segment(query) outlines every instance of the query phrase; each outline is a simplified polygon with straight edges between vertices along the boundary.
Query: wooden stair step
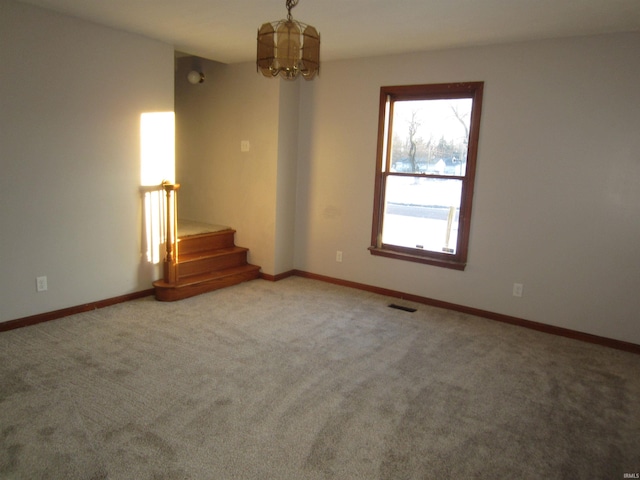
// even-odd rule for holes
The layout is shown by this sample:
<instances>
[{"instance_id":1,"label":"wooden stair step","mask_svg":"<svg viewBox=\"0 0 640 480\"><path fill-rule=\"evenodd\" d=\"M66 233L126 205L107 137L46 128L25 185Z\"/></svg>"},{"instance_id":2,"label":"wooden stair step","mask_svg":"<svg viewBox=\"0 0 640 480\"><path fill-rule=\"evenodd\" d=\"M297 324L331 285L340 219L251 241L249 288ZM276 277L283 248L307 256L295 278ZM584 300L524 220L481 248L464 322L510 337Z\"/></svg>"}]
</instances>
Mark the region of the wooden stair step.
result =
<instances>
[{"instance_id":1,"label":"wooden stair step","mask_svg":"<svg viewBox=\"0 0 640 480\"><path fill-rule=\"evenodd\" d=\"M178 251L180 255L194 253L202 251L209 251L222 248L229 248L234 246L234 236L236 232L234 229L228 229L215 232L187 236L178 238Z\"/></svg>"},{"instance_id":2,"label":"wooden stair step","mask_svg":"<svg viewBox=\"0 0 640 480\"><path fill-rule=\"evenodd\" d=\"M247 255L248 249L243 247L231 247L205 252L201 252L184 255L179 255L178 268L178 279L185 277L209 273L223 270L247 264Z\"/></svg>"},{"instance_id":3,"label":"wooden stair step","mask_svg":"<svg viewBox=\"0 0 640 480\"><path fill-rule=\"evenodd\" d=\"M156 299L162 301L174 301L190 297L234 285L260 277L260 267L255 265L247 264L230 268L207 274L193 275L180 280L173 284L164 282L164 280L159 280L153 283L155 290Z\"/></svg>"},{"instance_id":4,"label":"wooden stair step","mask_svg":"<svg viewBox=\"0 0 640 480\"><path fill-rule=\"evenodd\" d=\"M211 258L223 257L231 254L240 253L245 253L249 251L249 249L244 247L232 246L233 247L222 248L206 251L200 251L192 253L188 253L184 254L180 251L179 258L179 262L182 263L194 262Z\"/></svg>"},{"instance_id":5,"label":"wooden stair step","mask_svg":"<svg viewBox=\"0 0 640 480\"><path fill-rule=\"evenodd\" d=\"M221 230L185 235L178 238L175 257L177 261L170 265L165 262L164 278L153 283L155 290L156 298L161 301L174 301L237 284L246 281L255 279L260 277L260 267L247 263L248 248L235 246L235 230L230 228Z\"/></svg>"}]
</instances>

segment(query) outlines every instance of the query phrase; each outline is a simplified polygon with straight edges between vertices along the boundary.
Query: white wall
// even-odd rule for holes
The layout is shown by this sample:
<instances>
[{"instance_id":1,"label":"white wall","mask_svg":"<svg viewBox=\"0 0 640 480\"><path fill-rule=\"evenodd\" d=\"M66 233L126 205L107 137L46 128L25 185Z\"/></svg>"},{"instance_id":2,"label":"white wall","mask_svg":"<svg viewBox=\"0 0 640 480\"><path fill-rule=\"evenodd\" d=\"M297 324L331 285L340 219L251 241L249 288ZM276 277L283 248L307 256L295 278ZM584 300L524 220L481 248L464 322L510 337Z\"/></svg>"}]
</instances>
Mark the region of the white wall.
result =
<instances>
[{"instance_id":1,"label":"white wall","mask_svg":"<svg viewBox=\"0 0 640 480\"><path fill-rule=\"evenodd\" d=\"M637 110L640 105L640 34L629 34L547 41L324 63L319 79L301 86L298 186L295 244L295 265L297 269L450 302L620 340L640 343L640 117ZM367 251L371 235L379 86L484 80L485 86L468 262L465 272L373 256ZM512 283L524 283L524 297L512 297ZM344 263L335 263L336 250L343 251Z\"/></svg>"},{"instance_id":2,"label":"white wall","mask_svg":"<svg viewBox=\"0 0 640 480\"><path fill-rule=\"evenodd\" d=\"M0 322L148 289L159 272L143 262L141 255L140 144L140 113L173 110L173 50L171 46L22 4L3 0L0 4L0 240ZM48 276L48 292L36 293L35 277Z\"/></svg>"},{"instance_id":3,"label":"white wall","mask_svg":"<svg viewBox=\"0 0 640 480\"><path fill-rule=\"evenodd\" d=\"M299 118L299 96L301 80L293 82L275 80L279 83L280 94L278 136L278 154L276 202L276 230L274 275L291 271L294 267L296 192L298 152Z\"/></svg>"},{"instance_id":4,"label":"white wall","mask_svg":"<svg viewBox=\"0 0 640 480\"><path fill-rule=\"evenodd\" d=\"M176 75L176 101L177 145L176 168L177 182L181 184L179 195L179 214L184 218L228 226L236 229L235 244L249 248L249 262L261 266L264 273L273 274L275 270L276 192L278 159L279 83L264 78L256 73L254 64L225 65L214 62L201 60L200 65L206 76L206 82L193 86L186 81L186 74L192 67L192 59L186 57L179 60ZM241 152L241 143L244 139L250 142L249 152Z\"/></svg>"},{"instance_id":5,"label":"white wall","mask_svg":"<svg viewBox=\"0 0 640 480\"><path fill-rule=\"evenodd\" d=\"M195 57L178 58L176 73L177 165L177 180L181 185L179 196L179 214L184 218L229 226L236 230L236 245L249 248L249 262L261 266L264 274L275 275L293 270L293 263L299 91L299 83L267 79L257 73L253 63L226 65ZM202 84L190 85L185 76L192 69L202 71L207 79ZM249 141L250 151L242 152L240 146L242 141Z\"/></svg>"}]
</instances>

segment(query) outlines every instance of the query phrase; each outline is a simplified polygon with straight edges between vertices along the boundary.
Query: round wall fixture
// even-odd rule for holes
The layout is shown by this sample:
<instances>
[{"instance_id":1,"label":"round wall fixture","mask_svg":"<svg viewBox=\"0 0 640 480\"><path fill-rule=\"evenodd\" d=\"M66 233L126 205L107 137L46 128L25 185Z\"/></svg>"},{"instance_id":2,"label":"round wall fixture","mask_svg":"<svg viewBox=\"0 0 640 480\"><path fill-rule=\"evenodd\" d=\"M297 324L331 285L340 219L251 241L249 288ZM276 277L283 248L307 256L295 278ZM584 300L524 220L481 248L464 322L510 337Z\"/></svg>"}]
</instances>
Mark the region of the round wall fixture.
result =
<instances>
[{"instance_id":1,"label":"round wall fixture","mask_svg":"<svg viewBox=\"0 0 640 480\"><path fill-rule=\"evenodd\" d=\"M205 78L205 77L204 73L195 70L191 70L187 75L187 79L190 83L194 85L199 84L204 82Z\"/></svg>"}]
</instances>

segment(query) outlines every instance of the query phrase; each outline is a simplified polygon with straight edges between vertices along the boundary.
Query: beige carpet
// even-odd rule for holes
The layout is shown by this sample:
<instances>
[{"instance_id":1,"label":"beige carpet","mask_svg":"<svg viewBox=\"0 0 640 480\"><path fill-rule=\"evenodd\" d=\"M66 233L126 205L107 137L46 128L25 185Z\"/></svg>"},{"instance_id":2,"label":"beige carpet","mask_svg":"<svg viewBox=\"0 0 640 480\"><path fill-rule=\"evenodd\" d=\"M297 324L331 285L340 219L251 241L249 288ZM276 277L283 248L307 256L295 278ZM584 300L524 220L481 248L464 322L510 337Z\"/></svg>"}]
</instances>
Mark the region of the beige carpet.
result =
<instances>
[{"instance_id":1,"label":"beige carpet","mask_svg":"<svg viewBox=\"0 0 640 480\"><path fill-rule=\"evenodd\" d=\"M161 303L148 298L0 334L0 479L419 479L622 479L624 473L640 472L640 356L421 305L414 314L388 308L389 298L294 276L276 283L259 280L174 303Z\"/></svg>"}]
</instances>

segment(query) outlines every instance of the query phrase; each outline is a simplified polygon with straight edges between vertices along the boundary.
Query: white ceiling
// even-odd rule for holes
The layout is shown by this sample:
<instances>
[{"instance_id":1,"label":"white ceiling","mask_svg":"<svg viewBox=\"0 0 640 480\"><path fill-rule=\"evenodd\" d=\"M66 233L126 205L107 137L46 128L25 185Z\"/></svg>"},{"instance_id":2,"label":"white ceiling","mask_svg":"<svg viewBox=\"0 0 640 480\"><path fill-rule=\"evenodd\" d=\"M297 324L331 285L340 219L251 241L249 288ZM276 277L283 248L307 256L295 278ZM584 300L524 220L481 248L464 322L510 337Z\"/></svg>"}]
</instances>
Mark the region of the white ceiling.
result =
<instances>
[{"instance_id":1,"label":"white ceiling","mask_svg":"<svg viewBox=\"0 0 640 480\"><path fill-rule=\"evenodd\" d=\"M640 31L640 0L302 0L292 11L294 19L315 26L321 34L321 59L328 60L517 41L618 32ZM285 0L19 0L119 29L137 33L171 44L177 50L225 63L252 61L255 57L257 29L262 23L286 18Z\"/></svg>"}]
</instances>

